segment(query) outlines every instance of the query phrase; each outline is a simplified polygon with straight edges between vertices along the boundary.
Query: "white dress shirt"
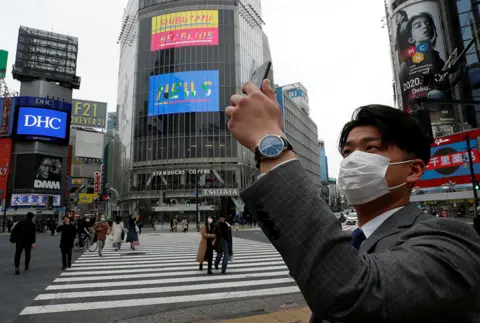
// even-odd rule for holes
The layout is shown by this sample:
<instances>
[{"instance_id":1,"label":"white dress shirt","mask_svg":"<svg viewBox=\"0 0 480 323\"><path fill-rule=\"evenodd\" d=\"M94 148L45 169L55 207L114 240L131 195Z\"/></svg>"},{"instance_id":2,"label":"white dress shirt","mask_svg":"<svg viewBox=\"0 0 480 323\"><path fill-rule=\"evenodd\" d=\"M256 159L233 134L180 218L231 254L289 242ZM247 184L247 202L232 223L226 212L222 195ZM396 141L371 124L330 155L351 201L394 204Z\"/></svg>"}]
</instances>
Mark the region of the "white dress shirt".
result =
<instances>
[{"instance_id":1,"label":"white dress shirt","mask_svg":"<svg viewBox=\"0 0 480 323\"><path fill-rule=\"evenodd\" d=\"M383 222L384 222L395 213L404 207L405 206L401 206L388 211L374 218L368 222L364 224L361 228L364 234L367 239L378 229ZM356 227L355 225L355 229L358 228L358 223Z\"/></svg>"}]
</instances>

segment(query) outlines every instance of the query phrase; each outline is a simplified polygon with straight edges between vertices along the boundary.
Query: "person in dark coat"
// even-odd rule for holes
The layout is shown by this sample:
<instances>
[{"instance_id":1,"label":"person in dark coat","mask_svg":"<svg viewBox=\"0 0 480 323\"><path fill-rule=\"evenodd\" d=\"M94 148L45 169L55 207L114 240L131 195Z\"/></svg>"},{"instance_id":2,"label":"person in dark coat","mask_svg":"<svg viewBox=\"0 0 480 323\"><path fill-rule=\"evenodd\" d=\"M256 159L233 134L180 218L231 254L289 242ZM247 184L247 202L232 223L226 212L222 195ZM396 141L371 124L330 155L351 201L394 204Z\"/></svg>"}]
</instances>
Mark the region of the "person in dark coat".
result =
<instances>
[{"instance_id":1,"label":"person in dark coat","mask_svg":"<svg viewBox=\"0 0 480 323\"><path fill-rule=\"evenodd\" d=\"M35 248L36 236L36 227L33 221L34 215L32 212L28 212L25 219L19 222L13 229L10 237L10 241L16 244L16 250L14 259L15 271L16 275L20 274L20 261L23 250L25 250L25 272L30 268L31 250Z\"/></svg>"},{"instance_id":2,"label":"person in dark coat","mask_svg":"<svg viewBox=\"0 0 480 323\"><path fill-rule=\"evenodd\" d=\"M229 257L229 247L228 240L229 230L231 230L231 225L226 221L224 216L220 216L220 217L215 227L214 232L216 237L214 242L217 255L215 261L215 269L218 270L220 261L222 260L222 274L226 273Z\"/></svg>"},{"instance_id":3,"label":"person in dark coat","mask_svg":"<svg viewBox=\"0 0 480 323\"><path fill-rule=\"evenodd\" d=\"M135 244L138 244L139 239L138 236L137 228L138 228L133 218L131 218L129 222L129 228L126 239L127 244L129 241L131 244L131 249L134 250L135 250Z\"/></svg>"},{"instance_id":4,"label":"person in dark coat","mask_svg":"<svg viewBox=\"0 0 480 323\"><path fill-rule=\"evenodd\" d=\"M72 259L72 251L75 237L77 233L75 226L70 223L70 218L67 216L63 216L63 224L57 228L56 232L61 232L60 246L61 250L62 258L62 270L66 270L66 269L71 267Z\"/></svg>"}]
</instances>

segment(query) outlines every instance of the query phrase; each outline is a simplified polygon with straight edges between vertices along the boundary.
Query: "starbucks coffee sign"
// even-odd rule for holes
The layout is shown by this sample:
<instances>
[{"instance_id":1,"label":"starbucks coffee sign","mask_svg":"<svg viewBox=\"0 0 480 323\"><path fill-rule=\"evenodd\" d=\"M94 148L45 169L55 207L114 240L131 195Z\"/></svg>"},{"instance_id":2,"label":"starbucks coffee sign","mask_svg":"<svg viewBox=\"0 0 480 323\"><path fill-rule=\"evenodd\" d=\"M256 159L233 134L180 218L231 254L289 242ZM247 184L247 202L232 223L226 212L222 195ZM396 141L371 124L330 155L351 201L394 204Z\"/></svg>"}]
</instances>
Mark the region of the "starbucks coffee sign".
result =
<instances>
[{"instance_id":1,"label":"starbucks coffee sign","mask_svg":"<svg viewBox=\"0 0 480 323\"><path fill-rule=\"evenodd\" d=\"M197 174L198 170L198 174L202 175L203 174L208 174L210 173L210 169L174 169L172 170L167 170L157 171L153 172L152 176L161 176L178 175L193 174Z\"/></svg>"},{"instance_id":2,"label":"starbucks coffee sign","mask_svg":"<svg viewBox=\"0 0 480 323\"><path fill-rule=\"evenodd\" d=\"M203 196L238 196L238 189L232 188L223 188L221 189L204 189L202 190Z\"/></svg>"}]
</instances>

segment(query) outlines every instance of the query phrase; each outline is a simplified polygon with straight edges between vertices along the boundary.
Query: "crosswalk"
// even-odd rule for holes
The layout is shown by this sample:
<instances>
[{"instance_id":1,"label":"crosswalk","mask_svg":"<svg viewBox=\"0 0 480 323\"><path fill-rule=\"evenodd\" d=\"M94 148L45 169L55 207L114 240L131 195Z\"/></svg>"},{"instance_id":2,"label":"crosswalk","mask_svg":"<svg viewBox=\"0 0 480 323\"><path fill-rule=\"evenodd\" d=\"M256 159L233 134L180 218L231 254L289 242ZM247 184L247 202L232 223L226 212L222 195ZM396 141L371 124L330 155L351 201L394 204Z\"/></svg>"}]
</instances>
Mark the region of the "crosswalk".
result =
<instances>
[{"instance_id":1,"label":"crosswalk","mask_svg":"<svg viewBox=\"0 0 480 323\"><path fill-rule=\"evenodd\" d=\"M278 252L270 244L233 237L234 261L228 264L227 275L222 275L219 270L214 270L214 275L206 275L206 262L203 271L199 270L196 258L199 240L199 233L141 234L141 246L133 252L126 243L121 250L116 252L108 245L104 250L102 259L95 253L85 252L68 270L64 272L21 312L20 316L30 316L34 315L45 316L45 323L52 313L60 313L76 311L93 311L101 309L117 309L121 308L199 302L291 294L300 292L294 281L288 274L288 270Z\"/></svg>"}]
</instances>

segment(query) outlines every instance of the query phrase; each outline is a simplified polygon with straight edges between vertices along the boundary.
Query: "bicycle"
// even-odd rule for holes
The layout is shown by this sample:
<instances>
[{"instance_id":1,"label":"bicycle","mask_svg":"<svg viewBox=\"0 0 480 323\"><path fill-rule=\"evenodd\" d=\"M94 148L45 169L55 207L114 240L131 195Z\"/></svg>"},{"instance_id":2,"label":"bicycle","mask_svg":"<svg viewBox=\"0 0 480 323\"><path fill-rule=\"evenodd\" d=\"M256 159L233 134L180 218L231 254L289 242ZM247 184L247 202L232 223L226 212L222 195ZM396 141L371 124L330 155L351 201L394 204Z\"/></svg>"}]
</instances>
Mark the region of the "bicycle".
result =
<instances>
[{"instance_id":1,"label":"bicycle","mask_svg":"<svg viewBox=\"0 0 480 323\"><path fill-rule=\"evenodd\" d=\"M93 237L89 235L85 234L83 238L83 244L85 248L91 252L95 252L96 251L98 246L96 240L94 241ZM73 246L74 251L79 251L80 249L80 238L77 236L74 241L74 248Z\"/></svg>"}]
</instances>

